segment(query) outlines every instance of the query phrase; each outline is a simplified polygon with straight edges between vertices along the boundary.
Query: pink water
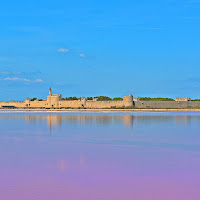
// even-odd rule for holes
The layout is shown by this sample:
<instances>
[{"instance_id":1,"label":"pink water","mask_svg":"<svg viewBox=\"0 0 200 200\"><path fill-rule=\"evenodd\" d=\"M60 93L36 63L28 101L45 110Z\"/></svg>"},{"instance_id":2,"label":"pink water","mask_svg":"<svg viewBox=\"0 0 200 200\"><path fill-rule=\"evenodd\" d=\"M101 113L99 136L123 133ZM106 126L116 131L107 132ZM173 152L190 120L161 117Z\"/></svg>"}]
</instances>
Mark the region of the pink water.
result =
<instances>
[{"instance_id":1,"label":"pink water","mask_svg":"<svg viewBox=\"0 0 200 200\"><path fill-rule=\"evenodd\" d=\"M200 200L200 194L200 113L180 113L127 113L123 114L117 113L90 113L86 114L76 113L39 114L29 113L0 113L0 200L80 200L177 200Z\"/></svg>"}]
</instances>

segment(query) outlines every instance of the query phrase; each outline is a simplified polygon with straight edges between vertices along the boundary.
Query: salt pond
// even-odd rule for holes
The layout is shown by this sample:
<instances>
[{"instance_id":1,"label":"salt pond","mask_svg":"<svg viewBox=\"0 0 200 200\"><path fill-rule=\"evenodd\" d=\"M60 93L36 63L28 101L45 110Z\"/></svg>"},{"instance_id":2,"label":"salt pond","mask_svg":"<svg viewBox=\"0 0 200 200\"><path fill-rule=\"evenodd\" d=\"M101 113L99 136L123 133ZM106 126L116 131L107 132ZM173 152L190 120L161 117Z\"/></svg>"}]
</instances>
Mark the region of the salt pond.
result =
<instances>
[{"instance_id":1,"label":"salt pond","mask_svg":"<svg viewBox=\"0 0 200 200\"><path fill-rule=\"evenodd\" d=\"M144 200L167 200L171 199L178 200L200 200L200 112L177 112L147 113L143 112L115 113L22 113L11 112L9 113L0 113L0 199L5 200L60 200L64 199L75 200Z\"/></svg>"}]
</instances>

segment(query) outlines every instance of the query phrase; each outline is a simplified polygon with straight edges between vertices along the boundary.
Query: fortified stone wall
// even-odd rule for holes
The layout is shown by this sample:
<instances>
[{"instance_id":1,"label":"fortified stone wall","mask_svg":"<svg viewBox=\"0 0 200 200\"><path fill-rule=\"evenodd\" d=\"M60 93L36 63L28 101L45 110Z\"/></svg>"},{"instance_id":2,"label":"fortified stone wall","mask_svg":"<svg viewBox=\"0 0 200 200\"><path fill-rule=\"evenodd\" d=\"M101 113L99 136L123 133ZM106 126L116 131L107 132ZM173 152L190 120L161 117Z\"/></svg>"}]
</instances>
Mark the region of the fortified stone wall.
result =
<instances>
[{"instance_id":1,"label":"fortified stone wall","mask_svg":"<svg viewBox=\"0 0 200 200\"><path fill-rule=\"evenodd\" d=\"M24 107L24 102L22 101L3 101L5 102L0 102L0 107L5 106L9 106L20 107Z\"/></svg>"},{"instance_id":2,"label":"fortified stone wall","mask_svg":"<svg viewBox=\"0 0 200 200\"><path fill-rule=\"evenodd\" d=\"M58 105L57 103L55 107L56 108L83 108L81 107L88 108L119 108L128 107L125 101L85 101L85 102L78 100L74 100L72 101L59 101ZM200 107L200 101L182 101L178 102L174 101L134 101L133 104L135 108L196 108ZM19 108L23 108L27 107L32 108L48 108L47 101L18 101L12 101L8 102L0 102L0 107L7 106L13 106Z\"/></svg>"},{"instance_id":3,"label":"fortified stone wall","mask_svg":"<svg viewBox=\"0 0 200 200\"><path fill-rule=\"evenodd\" d=\"M70 100L72 101L65 100L61 100L63 96L55 94L52 94L50 88L49 92L49 96L47 96L47 100L39 101L38 100L32 101L28 98L27 97L25 101L16 101L4 102L0 102L0 107L8 106L13 106L19 108L95 108L99 109L108 108L133 108L131 107L140 108L200 108L200 101L190 101L190 98L179 98L180 101L140 101L139 98L135 99L134 100L132 95L128 95L123 97L123 100L117 101L105 101L89 100L87 101L84 97L79 100ZM175 99L178 100L178 98Z\"/></svg>"},{"instance_id":4,"label":"fortified stone wall","mask_svg":"<svg viewBox=\"0 0 200 200\"><path fill-rule=\"evenodd\" d=\"M81 101L79 100L74 100L70 101L66 100L62 100L64 101L59 101L59 107L62 108L62 107L65 108L79 108L83 107L83 105Z\"/></svg>"},{"instance_id":5,"label":"fortified stone wall","mask_svg":"<svg viewBox=\"0 0 200 200\"><path fill-rule=\"evenodd\" d=\"M29 106L28 107L31 107L31 108L45 108L46 107L46 101L30 101ZM24 106L25 107L25 106ZM27 107L27 106L26 106Z\"/></svg>"},{"instance_id":6,"label":"fortified stone wall","mask_svg":"<svg viewBox=\"0 0 200 200\"><path fill-rule=\"evenodd\" d=\"M182 98L177 97L176 99L175 97L175 101L191 101L191 98L190 97L186 97Z\"/></svg>"},{"instance_id":7,"label":"fortified stone wall","mask_svg":"<svg viewBox=\"0 0 200 200\"><path fill-rule=\"evenodd\" d=\"M84 107L87 108L115 108L115 107L117 108L124 107L124 101L86 101L86 103Z\"/></svg>"},{"instance_id":8,"label":"fortified stone wall","mask_svg":"<svg viewBox=\"0 0 200 200\"><path fill-rule=\"evenodd\" d=\"M94 100L92 101L87 101L86 98L82 97L81 100L71 100L73 101L62 100L62 95L56 94L52 94L52 91L50 87L49 91L49 95L47 96L47 100L43 101L37 101L39 100L32 101L28 98L26 98L24 102L17 102L13 101L9 102L0 102L0 107L5 106L13 106L19 108L112 108L133 107L133 96L131 95L125 96L123 97L123 101L98 101Z\"/></svg>"},{"instance_id":9,"label":"fortified stone wall","mask_svg":"<svg viewBox=\"0 0 200 200\"><path fill-rule=\"evenodd\" d=\"M179 102L173 101L136 101L138 102L134 102L134 106L137 108L191 108L200 107L200 101L183 101Z\"/></svg>"},{"instance_id":10,"label":"fortified stone wall","mask_svg":"<svg viewBox=\"0 0 200 200\"><path fill-rule=\"evenodd\" d=\"M7 106L13 106L17 108L23 108L27 107L32 108L45 108L46 106L46 101L22 101L18 102L12 101L8 102L4 101L6 102L0 102L0 107Z\"/></svg>"}]
</instances>

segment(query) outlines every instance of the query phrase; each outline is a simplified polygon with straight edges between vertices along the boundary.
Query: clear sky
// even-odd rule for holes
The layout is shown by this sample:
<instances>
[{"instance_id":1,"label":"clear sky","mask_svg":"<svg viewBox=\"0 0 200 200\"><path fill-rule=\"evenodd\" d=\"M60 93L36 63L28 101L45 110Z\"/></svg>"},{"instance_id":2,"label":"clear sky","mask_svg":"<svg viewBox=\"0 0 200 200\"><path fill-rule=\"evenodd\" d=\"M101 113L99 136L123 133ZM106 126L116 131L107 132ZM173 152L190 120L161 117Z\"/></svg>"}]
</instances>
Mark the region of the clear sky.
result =
<instances>
[{"instance_id":1,"label":"clear sky","mask_svg":"<svg viewBox=\"0 0 200 200\"><path fill-rule=\"evenodd\" d=\"M0 100L23 100L27 97L46 98L49 87L53 88L53 93L60 93L64 96L88 96L107 95L112 97L125 95L131 93L135 96L166 97L189 96L193 98L200 98L200 0L103 0L99 1L93 0L13 0L8 1L1 1L0 6Z\"/></svg>"}]
</instances>

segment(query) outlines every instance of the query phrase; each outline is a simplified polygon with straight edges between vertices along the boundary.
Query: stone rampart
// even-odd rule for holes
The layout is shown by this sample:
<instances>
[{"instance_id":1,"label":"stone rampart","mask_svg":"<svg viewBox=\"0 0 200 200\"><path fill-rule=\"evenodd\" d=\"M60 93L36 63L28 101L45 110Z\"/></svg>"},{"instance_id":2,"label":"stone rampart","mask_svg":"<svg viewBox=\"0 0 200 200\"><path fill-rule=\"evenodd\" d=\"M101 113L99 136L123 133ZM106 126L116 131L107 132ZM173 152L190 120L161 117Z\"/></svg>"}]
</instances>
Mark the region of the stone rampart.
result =
<instances>
[{"instance_id":1,"label":"stone rampart","mask_svg":"<svg viewBox=\"0 0 200 200\"><path fill-rule=\"evenodd\" d=\"M86 101L86 103L84 107L87 108L119 108L124 107L124 101Z\"/></svg>"},{"instance_id":2,"label":"stone rampart","mask_svg":"<svg viewBox=\"0 0 200 200\"><path fill-rule=\"evenodd\" d=\"M80 108L84 106L80 100L71 100L73 101L66 100L62 100L64 101L59 101L59 107L62 108Z\"/></svg>"},{"instance_id":3,"label":"stone rampart","mask_svg":"<svg viewBox=\"0 0 200 200\"><path fill-rule=\"evenodd\" d=\"M133 103L136 108L193 108L200 107L200 101L179 101L181 102L173 101L137 101Z\"/></svg>"},{"instance_id":4,"label":"stone rampart","mask_svg":"<svg viewBox=\"0 0 200 200\"><path fill-rule=\"evenodd\" d=\"M3 101L5 102L0 102L0 107L7 106L21 107L24 107L24 101Z\"/></svg>"},{"instance_id":5,"label":"stone rampart","mask_svg":"<svg viewBox=\"0 0 200 200\"><path fill-rule=\"evenodd\" d=\"M186 97L182 98L177 97L176 96L175 101L191 101L191 98L190 97Z\"/></svg>"},{"instance_id":6,"label":"stone rampart","mask_svg":"<svg viewBox=\"0 0 200 200\"><path fill-rule=\"evenodd\" d=\"M12 101L0 102L0 107L8 107L12 106L18 108L48 108L46 109L53 108L77 108L100 109L121 108L140 108L142 109L155 108L200 108L200 101L193 101L192 102L190 98L176 98L176 101L142 101L141 102L139 98L133 98L132 94L124 96L123 95L123 100L115 101L98 101L97 99L89 100L83 97L81 99L77 100L62 100L62 95L56 94L52 94L51 88L50 87L49 94L47 97L47 100L42 100L40 101L36 99L37 100L32 101L28 98L25 99L25 101Z\"/></svg>"},{"instance_id":7,"label":"stone rampart","mask_svg":"<svg viewBox=\"0 0 200 200\"><path fill-rule=\"evenodd\" d=\"M46 106L46 101L30 101L29 106L25 105L26 107L35 108L45 108Z\"/></svg>"}]
</instances>

